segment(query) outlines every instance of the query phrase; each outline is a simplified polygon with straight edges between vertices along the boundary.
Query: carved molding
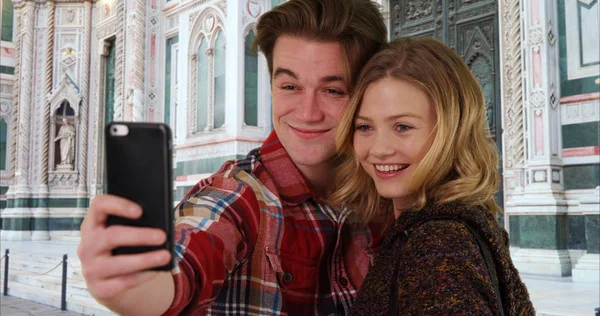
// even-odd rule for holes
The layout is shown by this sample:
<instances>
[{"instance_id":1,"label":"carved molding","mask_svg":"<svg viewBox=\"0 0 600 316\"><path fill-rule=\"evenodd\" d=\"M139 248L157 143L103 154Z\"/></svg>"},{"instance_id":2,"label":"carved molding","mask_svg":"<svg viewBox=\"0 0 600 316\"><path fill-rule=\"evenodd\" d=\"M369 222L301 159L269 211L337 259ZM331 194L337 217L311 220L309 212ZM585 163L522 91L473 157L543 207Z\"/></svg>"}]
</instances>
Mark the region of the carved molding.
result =
<instances>
[{"instance_id":1,"label":"carved molding","mask_svg":"<svg viewBox=\"0 0 600 316\"><path fill-rule=\"evenodd\" d=\"M75 188L79 186L79 179L77 171L50 171L49 182L49 186L52 188L58 188L71 189Z\"/></svg>"},{"instance_id":2,"label":"carved molding","mask_svg":"<svg viewBox=\"0 0 600 316\"><path fill-rule=\"evenodd\" d=\"M21 66L21 76L20 92L17 96L20 100L19 105L19 112L17 126L19 127L17 133L12 134L20 137L16 137L18 145L17 151L19 156L14 160L16 167L15 173L17 186L28 187L29 183L30 139L30 132L29 128L31 123L30 113L31 113L33 77L33 54L34 50L33 43L34 14L35 6L34 2L26 2L22 14L22 25L19 31L19 36L22 43L22 51L20 52Z\"/></svg>"},{"instance_id":3,"label":"carved molding","mask_svg":"<svg viewBox=\"0 0 600 316\"><path fill-rule=\"evenodd\" d=\"M520 0L501 0L499 8L502 27L502 33L500 37L502 49L500 51L502 62L502 85L501 89L502 93L504 132L503 142L504 148L504 167L506 171L524 165L525 159L523 122L524 123L523 103L522 68L521 29L521 5ZM518 183L523 183L522 179L516 179Z\"/></svg>"}]
</instances>

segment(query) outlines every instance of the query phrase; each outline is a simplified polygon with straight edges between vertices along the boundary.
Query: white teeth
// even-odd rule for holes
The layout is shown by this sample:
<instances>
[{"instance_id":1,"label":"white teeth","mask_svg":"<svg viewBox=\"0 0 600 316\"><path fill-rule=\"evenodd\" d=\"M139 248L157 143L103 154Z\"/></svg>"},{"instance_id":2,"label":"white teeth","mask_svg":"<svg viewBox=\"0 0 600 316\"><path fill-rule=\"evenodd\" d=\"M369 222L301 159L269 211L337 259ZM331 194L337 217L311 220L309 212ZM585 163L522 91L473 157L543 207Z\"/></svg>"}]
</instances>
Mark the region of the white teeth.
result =
<instances>
[{"instance_id":1,"label":"white teeth","mask_svg":"<svg viewBox=\"0 0 600 316\"><path fill-rule=\"evenodd\" d=\"M409 165L375 165L375 167L378 171L385 172L396 171L405 169Z\"/></svg>"}]
</instances>

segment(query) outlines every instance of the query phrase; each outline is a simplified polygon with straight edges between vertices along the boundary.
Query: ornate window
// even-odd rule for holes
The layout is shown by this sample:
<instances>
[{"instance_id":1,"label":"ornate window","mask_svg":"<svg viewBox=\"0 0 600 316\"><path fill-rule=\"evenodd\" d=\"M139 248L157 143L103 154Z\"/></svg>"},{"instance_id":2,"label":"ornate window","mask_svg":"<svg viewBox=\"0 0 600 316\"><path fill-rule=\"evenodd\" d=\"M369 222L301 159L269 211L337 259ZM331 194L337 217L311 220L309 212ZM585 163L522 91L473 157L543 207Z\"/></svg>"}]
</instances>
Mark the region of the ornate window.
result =
<instances>
[{"instance_id":1,"label":"ornate window","mask_svg":"<svg viewBox=\"0 0 600 316\"><path fill-rule=\"evenodd\" d=\"M252 51L251 46L255 36L254 31L252 30L245 36L245 44L244 67L245 71L244 92L244 123L248 126L258 126L258 58L257 53Z\"/></svg>"},{"instance_id":2,"label":"ornate window","mask_svg":"<svg viewBox=\"0 0 600 316\"><path fill-rule=\"evenodd\" d=\"M6 170L6 162L8 158L7 155L7 144L8 126L7 121L3 119L0 119L0 170Z\"/></svg>"},{"instance_id":3,"label":"ornate window","mask_svg":"<svg viewBox=\"0 0 600 316\"><path fill-rule=\"evenodd\" d=\"M215 43L214 74L214 120L213 124L214 128L221 128L225 123L225 100L226 92L225 94L226 78L226 41L224 32L219 31Z\"/></svg>"},{"instance_id":4,"label":"ornate window","mask_svg":"<svg viewBox=\"0 0 600 316\"><path fill-rule=\"evenodd\" d=\"M170 126L174 130L176 130L176 119L177 115L176 111L177 99L177 52L178 36L170 38L166 40L166 55L165 78L165 99L164 122Z\"/></svg>"},{"instance_id":5,"label":"ornate window","mask_svg":"<svg viewBox=\"0 0 600 316\"><path fill-rule=\"evenodd\" d=\"M196 114L196 131L202 131L208 129L208 116L208 101L209 97L208 92L208 79L209 75L208 70L209 56L208 45L208 41L203 37L198 50L198 64L197 98L198 96Z\"/></svg>"},{"instance_id":6,"label":"ornate window","mask_svg":"<svg viewBox=\"0 0 600 316\"><path fill-rule=\"evenodd\" d=\"M195 19L192 27L188 54L189 60L188 110L187 135L202 133L222 128L225 124L226 70L226 36L223 26L224 16L215 9L205 9Z\"/></svg>"}]
</instances>

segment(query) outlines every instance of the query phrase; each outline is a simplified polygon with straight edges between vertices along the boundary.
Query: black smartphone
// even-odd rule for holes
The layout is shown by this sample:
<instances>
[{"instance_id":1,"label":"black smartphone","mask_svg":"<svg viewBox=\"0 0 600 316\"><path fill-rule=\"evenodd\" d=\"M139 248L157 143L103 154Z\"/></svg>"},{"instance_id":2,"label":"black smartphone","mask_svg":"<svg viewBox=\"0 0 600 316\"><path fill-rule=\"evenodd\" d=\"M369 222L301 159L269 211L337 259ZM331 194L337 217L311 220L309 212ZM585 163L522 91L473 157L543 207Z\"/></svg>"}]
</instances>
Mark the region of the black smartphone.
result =
<instances>
[{"instance_id":1,"label":"black smartphone","mask_svg":"<svg viewBox=\"0 0 600 316\"><path fill-rule=\"evenodd\" d=\"M105 127L105 138L107 178L107 193L128 199L139 204L143 210L141 218L135 220L114 216L110 216L107 220L107 225L122 225L157 228L164 230L167 235L167 241L162 246L150 246L120 247L113 250L113 255L141 253L161 249L168 249L172 255L171 263L153 270L171 270L174 265L174 253L173 230L174 220L172 196L172 156L171 131L167 125L155 123L113 122Z\"/></svg>"}]
</instances>

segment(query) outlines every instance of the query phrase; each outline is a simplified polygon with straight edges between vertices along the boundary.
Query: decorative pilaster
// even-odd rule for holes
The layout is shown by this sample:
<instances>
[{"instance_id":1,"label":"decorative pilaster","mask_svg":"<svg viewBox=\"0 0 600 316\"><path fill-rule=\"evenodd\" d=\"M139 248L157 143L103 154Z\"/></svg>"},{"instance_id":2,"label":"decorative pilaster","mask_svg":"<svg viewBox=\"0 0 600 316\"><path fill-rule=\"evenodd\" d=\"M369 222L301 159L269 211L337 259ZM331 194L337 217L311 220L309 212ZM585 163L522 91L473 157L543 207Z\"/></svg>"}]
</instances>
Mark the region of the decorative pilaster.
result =
<instances>
[{"instance_id":1,"label":"decorative pilaster","mask_svg":"<svg viewBox=\"0 0 600 316\"><path fill-rule=\"evenodd\" d=\"M521 16L520 0L504 0L499 3L500 31L500 50L502 75L501 79L503 116L502 125L504 131L502 135L504 171L504 187L505 201L509 201L513 196L522 194L525 183L524 165L525 161L524 142L524 115L522 83ZM508 220L509 216L505 216L505 227L508 227Z\"/></svg>"},{"instance_id":2,"label":"decorative pilaster","mask_svg":"<svg viewBox=\"0 0 600 316\"><path fill-rule=\"evenodd\" d=\"M129 4L127 12L127 27L129 39L127 40L126 49L128 58L126 65L127 81L125 87L126 94L125 103L125 119L132 121L142 121L144 118L144 71L145 67L144 63L145 43L145 22L146 2L143 0L129 0Z\"/></svg>"},{"instance_id":3,"label":"decorative pilaster","mask_svg":"<svg viewBox=\"0 0 600 316\"><path fill-rule=\"evenodd\" d=\"M126 0L117 0L117 25L115 49L116 49L115 56L115 89L114 112L114 121L122 121L124 118L124 96L125 74L125 66L126 58L125 54L126 30L127 19L126 10L127 9Z\"/></svg>"},{"instance_id":4,"label":"decorative pilaster","mask_svg":"<svg viewBox=\"0 0 600 316\"><path fill-rule=\"evenodd\" d=\"M16 191L14 193L20 195L21 199L29 197L29 178L30 136L29 128L31 119L30 115L32 99L33 71L33 56L34 16L35 2L27 1L22 10L22 26L19 32L18 37L20 38L22 50L17 58L21 60L20 83L19 87L20 92L17 94L19 111L18 120L18 133L13 135L18 135L17 140L17 158L15 162L16 167L15 174Z\"/></svg>"},{"instance_id":5,"label":"decorative pilaster","mask_svg":"<svg viewBox=\"0 0 600 316\"><path fill-rule=\"evenodd\" d=\"M51 108L50 101L50 95L52 94L53 80L54 35L55 23L55 5L54 1L47 1L45 5L46 7L46 27L45 31L46 43L46 57L44 70L43 107L43 113L41 133L41 162L40 166L41 170L40 179L36 192L36 198L43 201L47 201L48 197L49 152L50 115ZM33 216L37 222L43 222L40 226L48 227L49 210L46 202L33 210ZM32 233L32 240L50 240L49 231L47 230L34 230Z\"/></svg>"},{"instance_id":6,"label":"decorative pilaster","mask_svg":"<svg viewBox=\"0 0 600 316\"><path fill-rule=\"evenodd\" d=\"M31 222L29 168L30 146L30 118L32 98L33 72L33 53L34 19L35 1L24 1L15 3L17 36L16 37L16 59L13 94L14 96L12 133L13 137L11 155L12 162L11 166L11 182L7 195L7 209L2 213L3 227L1 234L1 240L31 240Z\"/></svg>"},{"instance_id":7,"label":"decorative pilaster","mask_svg":"<svg viewBox=\"0 0 600 316\"><path fill-rule=\"evenodd\" d=\"M508 188L510 196L505 207L507 213L515 266L522 272L563 276L571 274L571 264L567 248L567 202L564 196L562 168L562 153L559 103L560 95L558 47L556 43L557 39L557 3L552 1L532 0L522 0L524 11L522 18L523 50L522 62L526 64L526 79L520 90L509 81L508 76L514 76L514 72L507 72L509 65L503 64L504 84L503 91L508 91L511 87L526 93L523 97L524 101L525 120L519 120L518 100L507 104L506 120L517 118L517 126L507 126L508 147L506 163L511 171ZM515 17L511 10L517 10L517 2L504 1L502 16L504 22L507 17ZM524 145L522 145L518 130L520 122L524 123ZM515 47L503 47L506 56L514 52ZM519 165L522 155L519 148L523 148L525 156L523 167Z\"/></svg>"}]
</instances>

